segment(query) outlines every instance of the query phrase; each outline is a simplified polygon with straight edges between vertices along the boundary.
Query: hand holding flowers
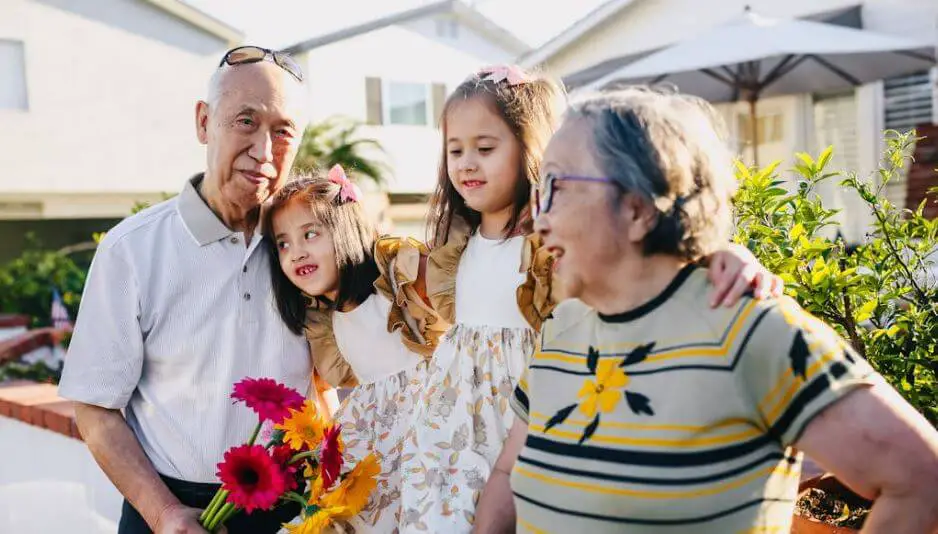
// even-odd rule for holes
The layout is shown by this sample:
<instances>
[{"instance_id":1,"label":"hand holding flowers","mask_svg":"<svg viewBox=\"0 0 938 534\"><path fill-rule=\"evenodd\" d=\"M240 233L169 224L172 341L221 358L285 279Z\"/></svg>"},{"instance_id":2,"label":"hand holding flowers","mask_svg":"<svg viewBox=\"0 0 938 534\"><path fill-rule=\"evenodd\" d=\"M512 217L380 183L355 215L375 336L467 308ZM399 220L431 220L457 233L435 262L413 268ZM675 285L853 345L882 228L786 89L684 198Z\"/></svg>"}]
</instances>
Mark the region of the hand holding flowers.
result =
<instances>
[{"instance_id":1,"label":"hand holding flowers","mask_svg":"<svg viewBox=\"0 0 938 534\"><path fill-rule=\"evenodd\" d=\"M284 525L291 533L314 534L321 532L335 520L351 518L363 509L376 485L375 477L381 472L377 460L372 454L344 474L340 425L330 425L317 411L314 404L295 391L267 378L255 379L247 378L236 384L231 397L237 402L242 402L258 415L258 424L247 443L228 450L218 468L218 476L222 484L211 503L201 515L200 522L207 531L214 532L236 513L242 510L249 514L257 510L269 511L279 503L293 500L301 505L301 523L297 525ZM269 422L275 426L268 443L261 445L255 443L263 425Z\"/></svg>"}]
</instances>

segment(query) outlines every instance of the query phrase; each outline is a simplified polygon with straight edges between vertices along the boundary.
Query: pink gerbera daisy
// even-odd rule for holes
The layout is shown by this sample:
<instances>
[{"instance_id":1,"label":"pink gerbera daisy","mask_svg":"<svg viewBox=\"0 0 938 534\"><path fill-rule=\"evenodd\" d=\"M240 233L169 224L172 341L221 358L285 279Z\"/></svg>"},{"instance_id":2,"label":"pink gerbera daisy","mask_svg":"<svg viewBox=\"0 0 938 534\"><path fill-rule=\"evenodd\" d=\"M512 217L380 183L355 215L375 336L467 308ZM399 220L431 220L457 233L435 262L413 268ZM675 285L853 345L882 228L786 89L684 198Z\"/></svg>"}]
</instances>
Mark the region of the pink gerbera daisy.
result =
<instances>
[{"instance_id":1,"label":"pink gerbera daisy","mask_svg":"<svg viewBox=\"0 0 938 534\"><path fill-rule=\"evenodd\" d=\"M300 409L304 402L304 397L296 391L281 384L270 378L262 378L258 379L246 378L235 384L231 397L236 401L244 402L250 408L264 421L271 421L278 425L290 414L289 409Z\"/></svg>"},{"instance_id":2,"label":"pink gerbera daisy","mask_svg":"<svg viewBox=\"0 0 938 534\"><path fill-rule=\"evenodd\" d=\"M249 513L256 509L269 510L286 490L286 484L281 467L275 463L264 447L257 445L243 445L229 449L225 454L223 462L218 464L218 476L222 483L222 488L230 492L227 498L228 501Z\"/></svg>"}]
</instances>

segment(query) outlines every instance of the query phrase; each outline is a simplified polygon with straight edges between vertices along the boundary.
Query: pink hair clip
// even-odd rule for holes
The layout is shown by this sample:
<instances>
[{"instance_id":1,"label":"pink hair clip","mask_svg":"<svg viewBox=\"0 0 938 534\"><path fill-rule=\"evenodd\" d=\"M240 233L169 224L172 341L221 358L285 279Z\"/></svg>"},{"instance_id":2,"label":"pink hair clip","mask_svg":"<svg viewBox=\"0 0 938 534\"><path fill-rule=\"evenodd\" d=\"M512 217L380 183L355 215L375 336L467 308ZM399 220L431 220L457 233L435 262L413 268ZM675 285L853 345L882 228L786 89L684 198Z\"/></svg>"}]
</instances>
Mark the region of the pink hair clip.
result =
<instances>
[{"instance_id":1,"label":"pink hair clip","mask_svg":"<svg viewBox=\"0 0 938 534\"><path fill-rule=\"evenodd\" d=\"M498 83L506 80L509 86L514 86L528 82L528 75L521 69L514 65L499 65L482 68L479 72L481 79Z\"/></svg>"},{"instance_id":2,"label":"pink hair clip","mask_svg":"<svg viewBox=\"0 0 938 534\"><path fill-rule=\"evenodd\" d=\"M357 185L350 181L341 165L337 164L330 169L328 176L328 180L341 186L339 195L341 202L358 202L362 195L360 190Z\"/></svg>"}]
</instances>

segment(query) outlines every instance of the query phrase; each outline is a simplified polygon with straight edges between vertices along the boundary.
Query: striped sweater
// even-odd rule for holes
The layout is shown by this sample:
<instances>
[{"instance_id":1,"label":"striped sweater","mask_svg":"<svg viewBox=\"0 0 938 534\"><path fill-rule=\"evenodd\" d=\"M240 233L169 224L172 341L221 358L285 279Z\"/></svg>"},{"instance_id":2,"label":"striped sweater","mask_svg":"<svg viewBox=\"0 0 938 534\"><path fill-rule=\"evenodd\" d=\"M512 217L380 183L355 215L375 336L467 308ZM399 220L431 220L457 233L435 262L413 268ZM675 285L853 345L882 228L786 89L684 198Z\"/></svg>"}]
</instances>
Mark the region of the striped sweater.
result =
<instances>
[{"instance_id":1,"label":"striped sweater","mask_svg":"<svg viewBox=\"0 0 938 534\"><path fill-rule=\"evenodd\" d=\"M707 296L710 289L704 269L689 266L657 297L634 311L605 317L575 300L561 304L543 327L540 346L512 397L512 408L529 426L528 437L511 477L520 532L738 533L789 532L802 456L791 448L812 418L854 388L872 382L874 371L831 329L787 298L763 301L744 298L735 307L710 309Z\"/></svg>"}]
</instances>

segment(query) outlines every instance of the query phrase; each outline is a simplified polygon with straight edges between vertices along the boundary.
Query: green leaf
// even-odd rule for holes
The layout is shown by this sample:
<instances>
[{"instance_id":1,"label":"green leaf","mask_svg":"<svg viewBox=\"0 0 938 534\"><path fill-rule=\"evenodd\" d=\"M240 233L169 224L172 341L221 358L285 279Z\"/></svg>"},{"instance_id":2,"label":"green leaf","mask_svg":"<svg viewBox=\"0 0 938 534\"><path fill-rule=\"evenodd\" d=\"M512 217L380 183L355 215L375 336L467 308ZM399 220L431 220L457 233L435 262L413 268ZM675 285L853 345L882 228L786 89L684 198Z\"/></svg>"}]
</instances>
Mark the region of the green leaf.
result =
<instances>
[{"instance_id":1,"label":"green leaf","mask_svg":"<svg viewBox=\"0 0 938 534\"><path fill-rule=\"evenodd\" d=\"M815 161L809 154L801 152L796 153L796 157L807 167L814 167Z\"/></svg>"},{"instance_id":2,"label":"green leaf","mask_svg":"<svg viewBox=\"0 0 938 534\"><path fill-rule=\"evenodd\" d=\"M818 257L813 266L811 272L811 285L819 285L829 274L829 269L823 257Z\"/></svg>"},{"instance_id":3,"label":"green leaf","mask_svg":"<svg viewBox=\"0 0 938 534\"><path fill-rule=\"evenodd\" d=\"M821 154L818 160L817 164L817 168L824 169L829 162L832 156L833 152L833 146L831 145L826 148Z\"/></svg>"},{"instance_id":4,"label":"green leaf","mask_svg":"<svg viewBox=\"0 0 938 534\"><path fill-rule=\"evenodd\" d=\"M858 324L866 321L872 317L878 305L878 299L874 299L867 302L860 307L856 312L855 316L855 320Z\"/></svg>"},{"instance_id":5,"label":"green leaf","mask_svg":"<svg viewBox=\"0 0 938 534\"><path fill-rule=\"evenodd\" d=\"M789 235L790 239L796 240L805 235L805 228L801 223L797 223L792 229Z\"/></svg>"}]
</instances>

